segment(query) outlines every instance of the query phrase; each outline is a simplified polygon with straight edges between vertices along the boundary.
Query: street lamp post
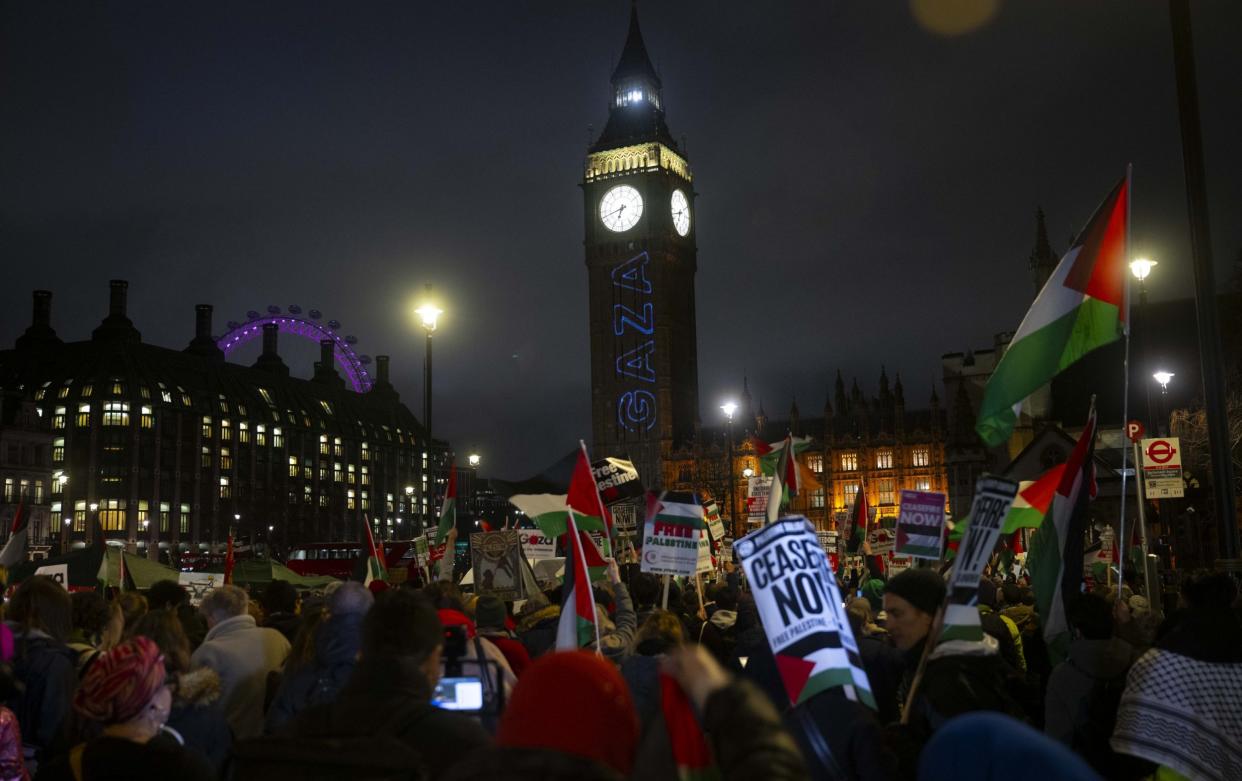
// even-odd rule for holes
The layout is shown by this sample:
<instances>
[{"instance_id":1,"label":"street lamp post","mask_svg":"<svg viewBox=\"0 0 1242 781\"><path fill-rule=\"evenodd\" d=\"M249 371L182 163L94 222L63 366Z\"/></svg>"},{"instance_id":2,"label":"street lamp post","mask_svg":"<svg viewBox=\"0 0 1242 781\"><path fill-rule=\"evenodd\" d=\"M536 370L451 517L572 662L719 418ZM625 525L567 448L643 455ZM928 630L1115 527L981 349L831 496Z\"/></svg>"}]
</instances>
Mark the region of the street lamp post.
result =
<instances>
[{"instance_id":1,"label":"street lamp post","mask_svg":"<svg viewBox=\"0 0 1242 781\"><path fill-rule=\"evenodd\" d=\"M432 337L437 327L438 318L444 311L429 300L420 305L416 312L420 318L420 322L426 333L425 344L424 385L424 425L427 433L428 447L430 451L432 428ZM427 298L430 300L432 287L429 283L426 287Z\"/></svg>"},{"instance_id":2,"label":"street lamp post","mask_svg":"<svg viewBox=\"0 0 1242 781\"><path fill-rule=\"evenodd\" d=\"M413 504L413 495L415 490L413 485L406 485L404 491L406 498L406 510L412 519L415 517L422 517L415 515ZM420 533L421 531L421 521L417 528Z\"/></svg>"},{"instance_id":3,"label":"street lamp post","mask_svg":"<svg viewBox=\"0 0 1242 781\"><path fill-rule=\"evenodd\" d=\"M720 406L727 419L727 456L728 488L729 492L728 501L728 509L730 520L730 527L734 534L735 540L738 536L736 525L734 471L733 430L733 418L738 406L734 401L728 401Z\"/></svg>"},{"instance_id":4,"label":"street lamp post","mask_svg":"<svg viewBox=\"0 0 1242 781\"><path fill-rule=\"evenodd\" d=\"M1152 376L1155 381L1161 385L1161 402L1159 406L1159 416L1157 420L1156 433L1161 436L1167 436L1167 430L1163 423L1165 418L1168 414L1167 407L1167 391L1170 381L1175 377L1174 373L1163 370L1158 370Z\"/></svg>"},{"instance_id":5,"label":"street lamp post","mask_svg":"<svg viewBox=\"0 0 1242 781\"><path fill-rule=\"evenodd\" d=\"M1142 325L1141 339L1142 351L1141 359L1144 371L1150 367L1149 345L1150 341L1150 330L1145 312L1147 301L1147 290L1145 282L1154 267L1158 265L1158 262L1147 258L1137 258L1128 265L1133 276L1139 283L1139 310L1137 319ZM1150 387L1145 385L1148 425L1155 427L1157 422L1154 411Z\"/></svg>"}]
</instances>

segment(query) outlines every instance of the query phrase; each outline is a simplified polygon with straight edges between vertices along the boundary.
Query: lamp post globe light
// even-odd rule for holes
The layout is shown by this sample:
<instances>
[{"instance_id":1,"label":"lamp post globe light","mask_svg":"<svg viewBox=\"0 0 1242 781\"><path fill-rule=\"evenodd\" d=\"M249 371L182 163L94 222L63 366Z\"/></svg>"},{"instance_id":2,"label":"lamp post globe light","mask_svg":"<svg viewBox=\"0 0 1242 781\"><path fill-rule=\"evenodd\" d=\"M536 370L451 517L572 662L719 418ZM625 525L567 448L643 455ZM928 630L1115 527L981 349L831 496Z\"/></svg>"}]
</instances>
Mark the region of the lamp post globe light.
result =
<instances>
[{"instance_id":1,"label":"lamp post globe light","mask_svg":"<svg viewBox=\"0 0 1242 781\"><path fill-rule=\"evenodd\" d=\"M1156 372L1151 376L1161 385L1162 393L1167 393L1167 389L1170 382L1176 375L1171 372L1161 370Z\"/></svg>"},{"instance_id":2,"label":"lamp post globe light","mask_svg":"<svg viewBox=\"0 0 1242 781\"><path fill-rule=\"evenodd\" d=\"M424 388L424 418L423 422L427 432L428 446L430 451L432 424L432 336L437 329L439 316L443 313L443 309L436 305L431 298L432 287L429 283L426 287L426 299L415 311L426 334L425 341Z\"/></svg>"},{"instance_id":3,"label":"lamp post globe light","mask_svg":"<svg viewBox=\"0 0 1242 781\"><path fill-rule=\"evenodd\" d=\"M479 467L481 463L481 457L476 453L472 453L468 455L468 463L470 467L475 468Z\"/></svg>"},{"instance_id":4,"label":"lamp post globe light","mask_svg":"<svg viewBox=\"0 0 1242 781\"><path fill-rule=\"evenodd\" d=\"M1167 404L1167 397L1168 385L1175 376L1174 373L1164 370L1158 370L1151 375L1155 381L1160 384L1161 388L1159 408L1158 412L1159 418L1157 422L1156 433L1158 435L1164 436L1166 427L1162 424L1169 413L1166 408Z\"/></svg>"}]
</instances>

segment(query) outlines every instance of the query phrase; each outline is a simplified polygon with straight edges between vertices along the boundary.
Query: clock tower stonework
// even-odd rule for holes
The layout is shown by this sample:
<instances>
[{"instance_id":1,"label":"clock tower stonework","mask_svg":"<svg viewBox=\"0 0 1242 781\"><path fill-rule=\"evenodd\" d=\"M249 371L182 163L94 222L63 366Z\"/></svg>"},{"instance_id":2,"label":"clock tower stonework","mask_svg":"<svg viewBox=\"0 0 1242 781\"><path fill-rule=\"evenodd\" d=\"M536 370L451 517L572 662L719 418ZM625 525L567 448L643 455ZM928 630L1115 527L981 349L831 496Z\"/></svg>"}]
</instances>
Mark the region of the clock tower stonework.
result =
<instances>
[{"instance_id":1,"label":"clock tower stonework","mask_svg":"<svg viewBox=\"0 0 1242 781\"><path fill-rule=\"evenodd\" d=\"M636 8L632 8L629 29L623 52L611 78L612 90L607 125L587 154L583 176L585 252L589 281L593 455L631 458L648 487L662 482L662 464L672 451L694 437L698 418L697 355L694 281L696 268L694 189L688 160L666 126L661 81L650 61L640 31Z\"/></svg>"}]
</instances>

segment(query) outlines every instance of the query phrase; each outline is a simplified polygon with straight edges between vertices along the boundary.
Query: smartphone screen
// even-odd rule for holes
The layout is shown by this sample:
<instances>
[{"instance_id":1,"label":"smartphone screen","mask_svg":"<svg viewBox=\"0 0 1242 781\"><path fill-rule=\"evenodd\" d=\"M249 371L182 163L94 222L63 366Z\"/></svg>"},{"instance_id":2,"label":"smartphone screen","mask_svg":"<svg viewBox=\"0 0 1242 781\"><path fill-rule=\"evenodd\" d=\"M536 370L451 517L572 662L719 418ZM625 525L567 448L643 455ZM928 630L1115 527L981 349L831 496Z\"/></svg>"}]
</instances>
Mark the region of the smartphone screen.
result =
<instances>
[{"instance_id":1,"label":"smartphone screen","mask_svg":"<svg viewBox=\"0 0 1242 781\"><path fill-rule=\"evenodd\" d=\"M481 678L475 677L451 677L441 679L437 685L432 701L433 705L442 709L460 711L478 711L483 709L483 690Z\"/></svg>"}]
</instances>

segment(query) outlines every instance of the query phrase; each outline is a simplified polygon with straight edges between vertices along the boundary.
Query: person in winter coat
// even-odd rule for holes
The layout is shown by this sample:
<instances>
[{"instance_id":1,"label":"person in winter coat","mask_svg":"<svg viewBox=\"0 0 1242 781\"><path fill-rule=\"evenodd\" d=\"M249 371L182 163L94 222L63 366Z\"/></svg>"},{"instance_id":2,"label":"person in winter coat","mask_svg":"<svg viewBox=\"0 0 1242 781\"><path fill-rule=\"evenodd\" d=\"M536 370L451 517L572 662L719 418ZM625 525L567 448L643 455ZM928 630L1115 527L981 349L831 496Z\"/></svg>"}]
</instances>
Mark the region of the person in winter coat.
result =
<instances>
[{"instance_id":1,"label":"person in winter coat","mask_svg":"<svg viewBox=\"0 0 1242 781\"><path fill-rule=\"evenodd\" d=\"M299 615L301 601L296 588L291 583L281 580L271 580L264 589L260 603L263 608L265 619L262 625L279 631L292 645L301 622Z\"/></svg>"},{"instance_id":2,"label":"person in winter coat","mask_svg":"<svg viewBox=\"0 0 1242 781\"><path fill-rule=\"evenodd\" d=\"M8 708L0 706L0 781L29 781L30 777L23 758L21 730L16 715ZM7 625L0 624L0 699L7 700L18 694L18 684L13 674L11 663L14 652L14 637Z\"/></svg>"},{"instance_id":3,"label":"person in winter coat","mask_svg":"<svg viewBox=\"0 0 1242 781\"><path fill-rule=\"evenodd\" d=\"M175 611L190 645L191 652L201 645L208 630L204 617L190 602L188 590L178 582L171 580L161 580L152 584L147 593L147 598L150 610L171 609Z\"/></svg>"},{"instance_id":4,"label":"person in winter coat","mask_svg":"<svg viewBox=\"0 0 1242 781\"><path fill-rule=\"evenodd\" d=\"M683 626L679 619L669 611L655 610L639 628L635 638L632 653L623 660L620 669L632 695L642 730L644 734L657 714L660 702L659 675L660 664L665 655L684 642Z\"/></svg>"},{"instance_id":5,"label":"person in winter coat","mask_svg":"<svg viewBox=\"0 0 1242 781\"><path fill-rule=\"evenodd\" d=\"M155 642L163 655L166 672L173 685L173 702L165 728L182 745L203 754L218 775L223 772L233 743L232 732L222 707L220 676L208 667L191 668L189 641L173 608L149 611L134 627L134 636L147 638Z\"/></svg>"},{"instance_id":6,"label":"person in winter coat","mask_svg":"<svg viewBox=\"0 0 1242 781\"><path fill-rule=\"evenodd\" d=\"M629 653L637 628L636 614L628 590L622 581L617 563L614 559L608 558L608 576L613 592L616 608L615 616L612 620L607 617L607 612L597 605L597 616L599 620L599 650L605 657L618 663Z\"/></svg>"},{"instance_id":7,"label":"person in winter coat","mask_svg":"<svg viewBox=\"0 0 1242 781\"><path fill-rule=\"evenodd\" d=\"M554 649L559 621L560 609L559 603L550 601L546 594L540 593L528 598L517 618L517 636L527 650L530 657L534 659Z\"/></svg>"},{"instance_id":8,"label":"person in winter coat","mask_svg":"<svg viewBox=\"0 0 1242 781\"><path fill-rule=\"evenodd\" d=\"M489 641L501 651L513 672L518 679L531 662L530 656L524 645L514 637L505 625L508 616L505 604L500 598L492 595L485 595L478 598L475 607L475 622L477 634Z\"/></svg>"},{"instance_id":9,"label":"person in winter coat","mask_svg":"<svg viewBox=\"0 0 1242 781\"><path fill-rule=\"evenodd\" d=\"M173 695L166 681L166 669L158 646L147 637L135 637L124 642L100 657L91 667L74 697L73 709L85 720L100 727L99 735L51 761L39 774L39 781L100 781L119 778L146 780L206 781L217 777L204 756L160 737L172 705Z\"/></svg>"},{"instance_id":10,"label":"person in winter coat","mask_svg":"<svg viewBox=\"0 0 1242 781\"><path fill-rule=\"evenodd\" d=\"M71 600L64 588L49 576L33 576L20 583L8 607L9 626L14 636L13 672L21 686L18 692L5 700L4 705L16 714L23 739L23 753L27 767L34 772L58 739L65 724L78 683L77 656L65 643L71 629Z\"/></svg>"},{"instance_id":11,"label":"person in winter coat","mask_svg":"<svg viewBox=\"0 0 1242 781\"><path fill-rule=\"evenodd\" d=\"M1024 655L1021 631L1013 620L998 611L999 606L998 589L990 579L982 578L978 590L978 608L984 630L996 638L1000 646L1002 657L1016 669L1025 674L1027 670L1027 666Z\"/></svg>"},{"instance_id":12,"label":"person in winter coat","mask_svg":"<svg viewBox=\"0 0 1242 781\"><path fill-rule=\"evenodd\" d=\"M194 667L205 666L217 671L221 680L223 704L229 723L238 739L261 734L268 673L280 670L290 650L290 643L276 630L258 626L248 611L248 599L245 591L234 586L220 586L207 593L199 606L210 627L205 641L193 654L191 660Z\"/></svg>"},{"instance_id":13,"label":"person in winter coat","mask_svg":"<svg viewBox=\"0 0 1242 781\"><path fill-rule=\"evenodd\" d=\"M738 593L724 585L719 585L712 588L712 601L716 604L708 619L702 623L697 640L707 648L725 668L735 672L742 672L735 653L737 641L737 621Z\"/></svg>"},{"instance_id":14,"label":"person in winter coat","mask_svg":"<svg viewBox=\"0 0 1242 781\"><path fill-rule=\"evenodd\" d=\"M1044 732L1065 746L1075 747L1075 734L1087 725L1089 699L1098 685L1113 680L1124 686L1124 678L1136 656L1133 648L1124 641L1113 637L1113 625L1110 606L1104 598L1094 594L1079 594L1069 602L1066 616L1073 635L1067 659L1054 668L1049 679L1045 700Z\"/></svg>"},{"instance_id":15,"label":"person in winter coat","mask_svg":"<svg viewBox=\"0 0 1242 781\"><path fill-rule=\"evenodd\" d=\"M362 622L375 601L371 592L357 581L350 581L335 590L327 603L327 617L318 627L314 637L314 657L310 663L286 671L266 718L265 732L274 733L310 706L333 702L353 672L361 644Z\"/></svg>"},{"instance_id":16,"label":"person in winter coat","mask_svg":"<svg viewBox=\"0 0 1242 781\"><path fill-rule=\"evenodd\" d=\"M387 735L407 743L422 758L421 777L441 779L453 764L487 746L490 738L476 719L435 707L430 701L440 674L444 644L443 627L431 602L421 593L401 589L383 593L363 619L360 655L356 668L335 702L314 706L299 714L285 732L303 740L326 738Z\"/></svg>"}]
</instances>

